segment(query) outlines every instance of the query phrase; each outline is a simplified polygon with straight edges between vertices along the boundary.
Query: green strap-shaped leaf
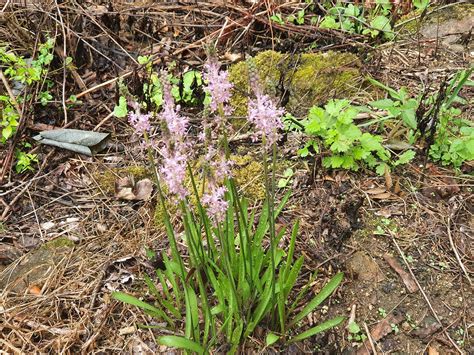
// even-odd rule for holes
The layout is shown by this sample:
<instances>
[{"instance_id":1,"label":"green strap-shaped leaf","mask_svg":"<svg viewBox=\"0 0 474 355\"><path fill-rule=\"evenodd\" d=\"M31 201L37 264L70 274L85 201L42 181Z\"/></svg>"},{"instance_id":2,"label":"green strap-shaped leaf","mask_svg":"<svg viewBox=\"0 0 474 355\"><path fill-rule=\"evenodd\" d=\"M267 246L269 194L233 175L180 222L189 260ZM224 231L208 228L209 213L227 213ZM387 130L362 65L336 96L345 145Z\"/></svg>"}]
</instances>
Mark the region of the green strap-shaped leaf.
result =
<instances>
[{"instance_id":1,"label":"green strap-shaped leaf","mask_svg":"<svg viewBox=\"0 0 474 355\"><path fill-rule=\"evenodd\" d=\"M301 312L296 315L294 319L289 323L290 327L292 326L308 315L311 312L327 298L328 298L339 285L343 278L343 273L341 272L334 276L312 300L305 306Z\"/></svg>"},{"instance_id":2,"label":"green strap-shaped leaf","mask_svg":"<svg viewBox=\"0 0 474 355\"><path fill-rule=\"evenodd\" d=\"M338 325L342 322L343 322L345 318L341 316L339 316L324 322L315 327L311 328L304 332L294 337L287 342L291 343L303 340L319 333L334 327Z\"/></svg>"},{"instance_id":3,"label":"green strap-shaped leaf","mask_svg":"<svg viewBox=\"0 0 474 355\"><path fill-rule=\"evenodd\" d=\"M204 354L205 350L200 344L184 337L178 336L169 335L167 336L162 336L157 338L157 342L162 345L179 349L189 350L195 352L199 354Z\"/></svg>"}]
</instances>

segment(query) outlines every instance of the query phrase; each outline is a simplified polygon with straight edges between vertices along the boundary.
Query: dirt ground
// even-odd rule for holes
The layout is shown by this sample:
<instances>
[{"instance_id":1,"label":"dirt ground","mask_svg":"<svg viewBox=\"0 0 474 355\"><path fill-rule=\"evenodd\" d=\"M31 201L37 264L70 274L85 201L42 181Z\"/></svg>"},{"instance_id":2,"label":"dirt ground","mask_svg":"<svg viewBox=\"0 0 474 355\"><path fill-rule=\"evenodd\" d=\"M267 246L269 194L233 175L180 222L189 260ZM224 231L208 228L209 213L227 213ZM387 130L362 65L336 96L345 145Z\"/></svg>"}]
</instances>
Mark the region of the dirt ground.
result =
<instances>
[{"instance_id":1,"label":"dirt ground","mask_svg":"<svg viewBox=\"0 0 474 355\"><path fill-rule=\"evenodd\" d=\"M0 353L152 353L173 351L155 344L154 339L161 331L139 325L161 325L135 308L111 299L111 290L121 290L143 295L142 273L153 273L154 265L146 256L145 247L158 251L167 250L168 245L162 229L155 224L155 200L132 202L116 198L112 185L117 178L147 173L146 158L126 122L110 115L118 99L117 77L122 76L132 90L141 86L142 73L128 55L154 54L156 66L174 59L181 70L201 67L205 57L203 44L216 41L222 59L227 65L249 54L272 48L287 53L303 52L313 42L318 42L318 51L337 50L355 53L363 60L364 72L395 88L405 85L415 95L421 83L431 82L433 87L444 77L468 66L472 59L472 49L452 47L452 42L431 39L432 33L416 34L377 46L360 41L357 35L344 37L336 31L311 32L303 26L269 26L268 15L271 10L263 5L251 10L235 1L226 6L203 3L199 6L178 4L129 5L111 1L91 3L72 9L67 6L20 7L0 19L0 37L16 48L27 49L39 27L61 30L48 15L62 10L68 33L68 55L75 58L76 69L66 80L67 97L73 93L83 102L69 109L67 123L60 102L32 109L21 136L26 139L45 129L66 127L111 133L111 139L107 149L93 158L42 145L35 147L40 163L37 170L24 176L8 171L0 188L1 211L0 250ZM325 171L318 157L303 161L295 156L295 147L301 143L301 135L290 133L280 147L280 159L293 163L295 172L289 184L293 193L277 224L290 226L299 218L301 225L296 251L306 256L301 285L318 269L318 276L311 286L317 292L336 271L345 271L344 281L331 298L304 322L306 327L339 314L356 321L361 328L358 334L351 333L344 325L289 347L265 348L264 329L259 330L243 345L242 353L298 353L365 354L375 353L424 354L474 353L471 333L474 320L472 285L474 263L472 243L474 219L472 164L465 164L461 173L423 160L421 146L416 160L383 178L369 172ZM254 146L250 138L233 142L233 150L252 150ZM461 92L467 100L474 97L471 87ZM62 75L58 73L57 96L63 88ZM0 145L0 156L7 156L10 147ZM193 116L197 109L183 108ZM472 118L471 107L464 114ZM363 334L371 334L368 339L359 338Z\"/></svg>"}]
</instances>

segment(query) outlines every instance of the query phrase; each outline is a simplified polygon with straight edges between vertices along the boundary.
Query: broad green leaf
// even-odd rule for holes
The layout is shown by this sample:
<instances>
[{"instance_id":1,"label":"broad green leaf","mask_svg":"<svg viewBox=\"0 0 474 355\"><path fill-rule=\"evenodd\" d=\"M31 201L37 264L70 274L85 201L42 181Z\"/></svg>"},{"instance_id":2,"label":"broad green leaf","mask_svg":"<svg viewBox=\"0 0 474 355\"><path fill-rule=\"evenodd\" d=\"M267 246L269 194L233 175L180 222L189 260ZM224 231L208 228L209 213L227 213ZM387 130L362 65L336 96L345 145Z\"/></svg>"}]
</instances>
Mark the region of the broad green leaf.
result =
<instances>
[{"instance_id":1,"label":"broad green leaf","mask_svg":"<svg viewBox=\"0 0 474 355\"><path fill-rule=\"evenodd\" d=\"M380 15L378 16L376 16L370 23L371 27L379 31L391 31L391 28L390 21L387 17Z\"/></svg>"},{"instance_id":2,"label":"broad green leaf","mask_svg":"<svg viewBox=\"0 0 474 355\"><path fill-rule=\"evenodd\" d=\"M375 108L382 109L386 109L391 107L395 105L395 103L393 100L386 98L388 99L383 99L375 101L370 102L369 105Z\"/></svg>"},{"instance_id":3,"label":"broad green leaf","mask_svg":"<svg viewBox=\"0 0 474 355\"><path fill-rule=\"evenodd\" d=\"M195 352L199 354L204 354L205 348L196 342L181 336L166 335L168 336L161 336L157 338L157 342L162 345L179 349L187 350Z\"/></svg>"},{"instance_id":4,"label":"broad green leaf","mask_svg":"<svg viewBox=\"0 0 474 355\"><path fill-rule=\"evenodd\" d=\"M343 322L345 318L341 316L340 316L324 322L323 323L304 332L290 339L288 343L291 343L303 340L307 338L315 335L329 329L334 327L337 326Z\"/></svg>"},{"instance_id":5,"label":"broad green leaf","mask_svg":"<svg viewBox=\"0 0 474 355\"><path fill-rule=\"evenodd\" d=\"M139 56L138 55L137 60L140 65L144 65L149 63L151 59L151 57L147 56Z\"/></svg>"},{"instance_id":6,"label":"broad green leaf","mask_svg":"<svg viewBox=\"0 0 474 355\"><path fill-rule=\"evenodd\" d=\"M320 25L321 28L332 29L339 29L340 25L336 21L334 17L326 15L321 22Z\"/></svg>"},{"instance_id":7,"label":"broad green leaf","mask_svg":"<svg viewBox=\"0 0 474 355\"><path fill-rule=\"evenodd\" d=\"M5 140L9 139L12 135L13 131L13 129L11 125L9 125L2 129L2 135Z\"/></svg>"},{"instance_id":8,"label":"broad green leaf","mask_svg":"<svg viewBox=\"0 0 474 355\"><path fill-rule=\"evenodd\" d=\"M127 107L127 102L125 97L124 96L120 96L119 100L119 104L114 107L113 113L115 117L121 118L126 117L128 112Z\"/></svg>"},{"instance_id":9,"label":"broad green leaf","mask_svg":"<svg viewBox=\"0 0 474 355\"><path fill-rule=\"evenodd\" d=\"M271 332L267 334L266 339L266 346L270 346L277 342L278 341L280 337L279 336Z\"/></svg>"},{"instance_id":10,"label":"broad green leaf","mask_svg":"<svg viewBox=\"0 0 474 355\"><path fill-rule=\"evenodd\" d=\"M415 130L417 128L416 111L415 109L406 109L401 112L401 116L403 120L403 121L407 126L408 127Z\"/></svg>"},{"instance_id":11,"label":"broad green leaf","mask_svg":"<svg viewBox=\"0 0 474 355\"><path fill-rule=\"evenodd\" d=\"M287 186L288 182L288 181L289 180L285 179L282 178L278 180L277 185L278 188L283 188Z\"/></svg>"}]
</instances>

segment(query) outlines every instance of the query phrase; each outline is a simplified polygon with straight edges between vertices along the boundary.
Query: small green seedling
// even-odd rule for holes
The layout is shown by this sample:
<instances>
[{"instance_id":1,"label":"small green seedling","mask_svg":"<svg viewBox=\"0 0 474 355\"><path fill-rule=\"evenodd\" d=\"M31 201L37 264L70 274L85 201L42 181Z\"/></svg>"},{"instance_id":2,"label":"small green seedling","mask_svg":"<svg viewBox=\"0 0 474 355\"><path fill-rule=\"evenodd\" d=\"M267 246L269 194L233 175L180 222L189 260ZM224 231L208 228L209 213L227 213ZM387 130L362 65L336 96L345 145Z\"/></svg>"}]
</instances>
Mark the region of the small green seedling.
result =
<instances>
[{"instance_id":1,"label":"small green seedling","mask_svg":"<svg viewBox=\"0 0 474 355\"><path fill-rule=\"evenodd\" d=\"M349 341L359 342L363 342L368 337L363 333L362 332L360 326L354 321L353 321L349 323L348 328L349 333L348 338Z\"/></svg>"},{"instance_id":2,"label":"small green seedling","mask_svg":"<svg viewBox=\"0 0 474 355\"><path fill-rule=\"evenodd\" d=\"M273 15L270 18L271 20L280 25L284 25L285 23L280 13L277 13Z\"/></svg>"},{"instance_id":3,"label":"small green seedling","mask_svg":"<svg viewBox=\"0 0 474 355\"><path fill-rule=\"evenodd\" d=\"M277 183L278 188L283 188L287 187L288 184L292 178L294 174L294 172L292 168L288 168L284 171L283 176L283 177L278 180L278 185Z\"/></svg>"}]
</instances>

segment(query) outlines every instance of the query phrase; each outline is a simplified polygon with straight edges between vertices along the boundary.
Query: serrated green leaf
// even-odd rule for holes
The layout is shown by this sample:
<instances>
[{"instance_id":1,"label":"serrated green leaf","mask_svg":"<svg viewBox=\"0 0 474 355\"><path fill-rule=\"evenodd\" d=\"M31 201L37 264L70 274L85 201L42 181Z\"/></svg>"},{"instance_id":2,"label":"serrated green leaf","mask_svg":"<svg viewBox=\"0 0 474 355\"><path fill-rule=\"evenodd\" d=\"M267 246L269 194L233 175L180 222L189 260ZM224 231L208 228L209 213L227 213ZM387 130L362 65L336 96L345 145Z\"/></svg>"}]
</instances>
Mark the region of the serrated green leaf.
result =
<instances>
[{"instance_id":1,"label":"serrated green leaf","mask_svg":"<svg viewBox=\"0 0 474 355\"><path fill-rule=\"evenodd\" d=\"M376 168L376 172L379 176L383 176L385 173L386 169L388 169L390 170L388 165L385 163L380 163Z\"/></svg>"},{"instance_id":2,"label":"serrated green leaf","mask_svg":"<svg viewBox=\"0 0 474 355\"><path fill-rule=\"evenodd\" d=\"M386 109L395 106L395 102L393 100L386 98L388 99L383 99L375 101L370 102L369 105L375 108L382 109Z\"/></svg>"},{"instance_id":3,"label":"serrated green leaf","mask_svg":"<svg viewBox=\"0 0 474 355\"><path fill-rule=\"evenodd\" d=\"M378 150L383 149L383 148L380 143L382 139L380 136L376 136L366 132L362 134L360 138L360 142L363 148L369 151L374 151Z\"/></svg>"},{"instance_id":4,"label":"serrated green leaf","mask_svg":"<svg viewBox=\"0 0 474 355\"><path fill-rule=\"evenodd\" d=\"M398 159L392 164L395 166L406 164L412 160L415 157L416 153L415 151L411 150L407 150L398 157Z\"/></svg>"}]
</instances>

